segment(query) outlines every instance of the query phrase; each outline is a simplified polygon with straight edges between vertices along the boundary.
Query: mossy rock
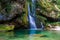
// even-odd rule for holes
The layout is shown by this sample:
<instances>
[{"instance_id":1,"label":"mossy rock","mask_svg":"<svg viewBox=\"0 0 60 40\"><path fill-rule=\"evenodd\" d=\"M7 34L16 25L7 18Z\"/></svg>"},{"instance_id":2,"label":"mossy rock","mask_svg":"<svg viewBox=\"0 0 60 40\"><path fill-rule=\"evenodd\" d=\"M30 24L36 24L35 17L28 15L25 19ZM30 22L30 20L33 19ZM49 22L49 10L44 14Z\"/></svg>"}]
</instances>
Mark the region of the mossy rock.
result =
<instances>
[{"instance_id":1,"label":"mossy rock","mask_svg":"<svg viewBox=\"0 0 60 40\"><path fill-rule=\"evenodd\" d=\"M0 24L0 31L6 31L13 30L14 29L14 25L6 25Z\"/></svg>"}]
</instances>

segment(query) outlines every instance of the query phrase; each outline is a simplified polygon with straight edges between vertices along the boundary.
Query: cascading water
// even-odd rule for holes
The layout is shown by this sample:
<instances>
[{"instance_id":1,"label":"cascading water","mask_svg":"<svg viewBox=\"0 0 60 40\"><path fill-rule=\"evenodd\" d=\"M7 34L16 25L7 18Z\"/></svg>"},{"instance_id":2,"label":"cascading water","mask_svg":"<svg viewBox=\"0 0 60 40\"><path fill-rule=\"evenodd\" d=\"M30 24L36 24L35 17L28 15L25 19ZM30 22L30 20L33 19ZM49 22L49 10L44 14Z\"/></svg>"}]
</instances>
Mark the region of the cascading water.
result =
<instances>
[{"instance_id":1,"label":"cascading water","mask_svg":"<svg viewBox=\"0 0 60 40\"><path fill-rule=\"evenodd\" d=\"M34 19L35 15L35 0L32 0L32 12L30 8L31 8L29 2L28 5L28 14L30 26L30 30L37 30L37 28L35 22L35 17Z\"/></svg>"},{"instance_id":2,"label":"cascading water","mask_svg":"<svg viewBox=\"0 0 60 40\"><path fill-rule=\"evenodd\" d=\"M42 21L40 24L40 28L37 29L36 22L35 18L36 19L35 13L37 12L35 12L36 8L35 5L36 7L35 2L36 4L36 0L31 0L31 5L29 2L28 5L28 17L30 25L30 30L43 30L44 27Z\"/></svg>"},{"instance_id":3,"label":"cascading water","mask_svg":"<svg viewBox=\"0 0 60 40\"><path fill-rule=\"evenodd\" d=\"M41 23L41 30L44 30L44 26L42 22Z\"/></svg>"}]
</instances>

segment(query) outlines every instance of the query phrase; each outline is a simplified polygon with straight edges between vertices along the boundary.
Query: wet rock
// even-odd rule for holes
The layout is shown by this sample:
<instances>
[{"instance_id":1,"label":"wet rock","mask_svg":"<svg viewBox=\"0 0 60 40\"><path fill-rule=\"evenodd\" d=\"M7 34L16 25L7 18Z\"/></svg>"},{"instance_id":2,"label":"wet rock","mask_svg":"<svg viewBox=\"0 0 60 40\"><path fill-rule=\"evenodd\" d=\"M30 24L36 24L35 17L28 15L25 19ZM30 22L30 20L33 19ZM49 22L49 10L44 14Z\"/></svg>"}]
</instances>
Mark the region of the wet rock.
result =
<instances>
[{"instance_id":1,"label":"wet rock","mask_svg":"<svg viewBox=\"0 0 60 40\"><path fill-rule=\"evenodd\" d=\"M39 37L49 37L47 35L39 34L35 34L32 36Z\"/></svg>"},{"instance_id":2,"label":"wet rock","mask_svg":"<svg viewBox=\"0 0 60 40\"><path fill-rule=\"evenodd\" d=\"M42 35L44 36L39 36L42 37L49 37L46 35Z\"/></svg>"}]
</instances>

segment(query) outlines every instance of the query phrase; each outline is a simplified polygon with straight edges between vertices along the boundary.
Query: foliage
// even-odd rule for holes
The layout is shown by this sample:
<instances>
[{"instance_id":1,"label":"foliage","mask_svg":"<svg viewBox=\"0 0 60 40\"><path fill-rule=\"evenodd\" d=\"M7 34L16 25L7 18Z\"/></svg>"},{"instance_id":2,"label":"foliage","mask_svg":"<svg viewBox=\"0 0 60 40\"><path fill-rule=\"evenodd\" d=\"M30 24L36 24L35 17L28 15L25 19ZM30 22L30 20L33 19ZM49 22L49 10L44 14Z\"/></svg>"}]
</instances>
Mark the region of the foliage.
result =
<instances>
[{"instance_id":1,"label":"foliage","mask_svg":"<svg viewBox=\"0 0 60 40\"><path fill-rule=\"evenodd\" d=\"M40 15L41 12L43 14L49 17L52 17L52 18L60 18L60 12L56 9L55 5L57 5L58 8L60 8L60 5L59 5L59 0L54 1L54 0L48 1L48 0L37 0L38 3L37 3L37 8L41 9L39 11L40 13L37 14L38 19L37 20L39 20L40 19L40 22L42 20L43 23L45 23L45 25L51 24L51 25L59 25L60 24L60 22L49 22L46 18L43 17ZM54 12L52 13L52 11ZM53 13L55 13L53 14Z\"/></svg>"},{"instance_id":2,"label":"foliage","mask_svg":"<svg viewBox=\"0 0 60 40\"><path fill-rule=\"evenodd\" d=\"M25 1L22 1L22 3L21 2L18 2L14 0L14 1L13 0L0 0L0 14L3 14L4 16L9 17L9 15L11 15L11 18L15 16L18 14L19 16L17 18L12 21L15 22L17 20L20 23L21 22L21 24L19 24L19 25L28 25L28 5L27 4L28 4L28 1L30 3L30 6L32 3L31 3L31 0L25 0ZM37 10L37 8L40 10L36 11L36 17L37 19L36 20L37 20L37 22L41 23L40 22L43 22L45 25L51 24L51 25L57 25L57 24L59 25L60 24L60 22L49 22L46 17L46 18L41 15L40 15L41 13L49 17L53 17L53 18L60 18L60 12L57 10L60 9L60 0L56 0L55 2L54 0L50 0L49 2L48 0L36 0L36 10ZM11 29L10 27L11 27L10 25L8 26L4 24L4 25L0 25L0 28L1 30L10 30ZM15 27L15 25L12 25L12 29ZM57 7L58 9L56 9L55 5L57 5ZM14 2L12 3L12 2ZM18 4L16 5L16 4ZM20 8L20 7L22 7ZM23 10L21 11L21 10ZM47 22L46 22L47 21ZM18 24L17 24L18 25Z\"/></svg>"}]
</instances>

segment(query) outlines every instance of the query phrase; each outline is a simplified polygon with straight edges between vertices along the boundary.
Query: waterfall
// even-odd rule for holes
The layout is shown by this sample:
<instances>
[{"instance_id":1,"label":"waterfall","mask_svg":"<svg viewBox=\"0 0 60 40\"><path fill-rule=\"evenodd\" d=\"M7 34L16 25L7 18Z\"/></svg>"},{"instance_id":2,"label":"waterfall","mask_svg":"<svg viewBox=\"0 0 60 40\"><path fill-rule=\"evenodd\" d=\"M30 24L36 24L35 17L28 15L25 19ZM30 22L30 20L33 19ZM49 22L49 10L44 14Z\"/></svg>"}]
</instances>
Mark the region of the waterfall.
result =
<instances>
[{"instance_id":1,"label":"waterfall","mask_svg":"<svg viewBox=\"0 0 60 40\"><path fill-rule=\"evenodd\" d=\"M44 30L44 26L42 22L41 23L41 30Z\"/></svg>"},{"instance_id":2,"label":"waterfall","mask_svg":"<svg viewBox=\"0 0 60 40\"><path fill-rule=\"evenodd\" d=\"M34 19L35 15L35 0L32 0L32 12L30 8L31 8L29 2L28 5L28 14L30 26L30 30L37 30L37 28L35 22L35 17Z\"/></svg>"},{"instance_id":3,"label":"waterfall","mask_svg":"<svg viewBox=\"0 0 60 40\"><path fill-rule=\"evenodd\" d=\"M32 3L31 5L28 1L28 20L30 24L29 23L30 27L30 30L43 30L44 27L42 21L40 24L40 28L37 29L36 20L36 14L35 16L36 12L36 4L35 6L36 0L31 0L31 4Z\"/></svg>"}]
</instances>

